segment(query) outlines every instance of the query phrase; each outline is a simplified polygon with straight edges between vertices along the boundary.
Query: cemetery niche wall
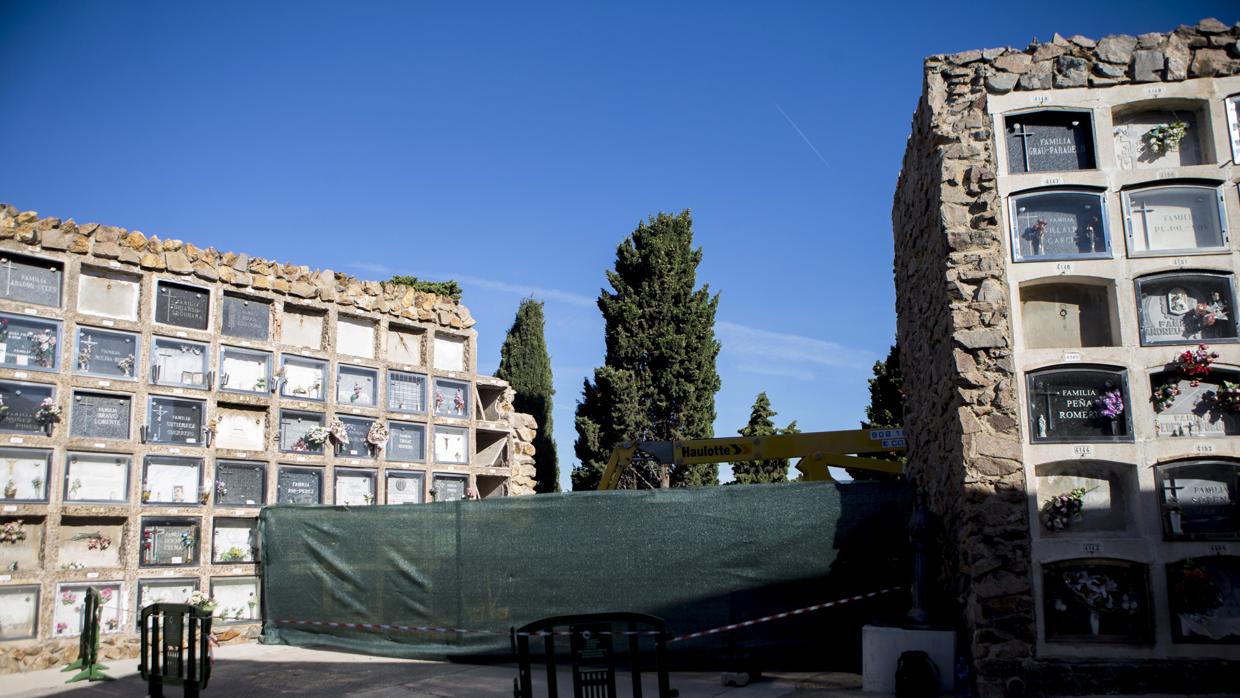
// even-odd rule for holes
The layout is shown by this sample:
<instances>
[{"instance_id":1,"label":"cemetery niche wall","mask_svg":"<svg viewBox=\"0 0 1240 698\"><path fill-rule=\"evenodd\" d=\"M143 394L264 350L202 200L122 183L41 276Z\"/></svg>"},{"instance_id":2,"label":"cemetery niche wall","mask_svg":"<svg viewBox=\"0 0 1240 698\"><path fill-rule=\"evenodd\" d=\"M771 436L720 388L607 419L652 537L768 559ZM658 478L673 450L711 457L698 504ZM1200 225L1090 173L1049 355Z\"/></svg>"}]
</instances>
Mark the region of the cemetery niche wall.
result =
<instances>
[{"instance_id":1,"label":"cemetery niche wall","mask_svg":"<svg viewBox=\"0 0 1240 698\"><path fill-rule=\"evenodd\" d=\"M513 411L508 386L486 377L487 391L477 391L474 318L460 302L405 287L231 253L102 225L47 218L0 204L0 525L0 673L66 664L80 625L75 613L89 584L108 590L103 658L135 657L138 637L128 614L155 600L181 601L197 590L218 597L217 621L235 628L239 640L256 637L261 569L254 527L261 506L280 503L373 506L428 503L437 484L445 497L464 498L471 489L493 496L533 493L532 420ZM506 447L500 457L474 458L475 415L485 415L488 440L499 434ZM430 408L430 385L453 380L441 415ZM443 428L448 439L436 461L431 435Z\"/></svg>"},{"instance_id":2,"label":"cemetery niche wall","mask_svg":"<svg viewBox=\"0 0 1240 698\"><path fill-rule=\"evenodd\" d=\"M1055 37L1023 48L980 49L928 58L893 208L897 329L905 387L904 422L910 443L906 471L922 503L942 521L944 558L937 572L945 622L956 623L974 670L978 695L1002 696L1016 677L1029 695L1234 692L1240 648L1231 629L1234 603L1228 598L1236 556L1235 459L1240 450L1232 403L1240 404L1234 280L1237 246L1230 233L1240 215L1240 57L1228 47L1240 39L1240 26L1209 19L1162 34ZM1202 350L1213 366L1179 359Z\"/></svg>"}]
</instances>

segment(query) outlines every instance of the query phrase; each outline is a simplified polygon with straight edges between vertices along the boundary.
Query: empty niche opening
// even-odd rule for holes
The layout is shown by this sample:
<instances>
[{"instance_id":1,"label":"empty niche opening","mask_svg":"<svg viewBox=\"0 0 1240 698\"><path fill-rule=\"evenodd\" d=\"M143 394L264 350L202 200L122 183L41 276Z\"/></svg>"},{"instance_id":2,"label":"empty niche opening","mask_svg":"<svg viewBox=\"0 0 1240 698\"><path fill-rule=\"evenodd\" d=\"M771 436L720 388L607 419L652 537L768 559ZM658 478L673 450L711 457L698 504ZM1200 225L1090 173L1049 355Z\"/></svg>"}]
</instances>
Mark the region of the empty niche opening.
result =
<instances>
[{"instance_id":1,"label":"empty niche opening","mask_svg":"<svg viewBox=\"0 0 1240 698\"><path fill-rule=\"evenodd\" d=\"M339 316L337 324L336 348L339 353L370 359L375 357L375 338L376 328L374 322L364 319L345 316Z\"/></svg>"},{"instance_id":2,"label":"empty niche opening","mask_svg":"<svg viewBox=\"0 0 1240 698\"><path fill-rule=\"evenodd\" d=\"M1184 377L1177 371L1161 371L1152 374L1150 378L1152 401L1158 437L1182 437L1197 438L1220 437L1240 434L1240 372L1214 367L1208 375L1193 380Z\"/></svg>"},{"instance_id":3,"label":"empty niche opening","mask_svg":"<svg viewBox=\"0 0 1240 698\"><path fill-rule=\"evenodd\" d=\"M493 497L502 497L507 495L507 478L500 476L478 475L476 479L477 488L480 498L485 499Z\"/></svg>"},{"instance_id":4,"label":"empty niche opening","mask_svg":"<svg viewBox=\"0 0 1240 698\"><path fill-rule=\"evenodd\" d=\"M23 516L21 517L0 517L0 569L11 575L15 573L20 574L41 569L43 565L42 553L44 540L46 533L46 518L39 516Z\"/></svg>"},{"instance_id":5,"label":"empty niche opening","mask_svg":"<svg viewBox=\"0 0 1240 698\"><path fill-rule=\"evenodd\" d=\"M1199 165L1215 161L1210 138L1205 136L1210 133L1207 111L1203 102L1188 100L1159 100L1127 105L1114 111L1114 137L1117 162L1121 169L1132 170Z\"/></svg>"},{"instance_id":6,"label":"empty niche opening","mask_svg":"<svg viewBox=\"0 0 1240 698\"><path fill-rule=\"evenodd\" d=\"M391 325L387 331L386 354L387 361L394 364L403 364L411 366L421 366L423 362L423 348L425 340L425 332L414 328Z\"/></svg>"},{"instance_id":7,"label":"empty niche opening","mask_svg":"<svg viewBox=\"0 0 1240 698\"><path fill-rule=\"evenodd\" d=\"M476 384L478 395L481 405L481 411L480 418L487 421L501 421L503 418L500 409L505 388L501 386L495 386L478 383Z\"/></svg>"},{"instance_id":8,"label":"empty niche opening","mask_svg":"<svg viewBox=\"0 0 1240 698\"><path fill-rule=\"evenodd\" d=\"M65 516L60 521L57 557L59 569L66 570L121 567L123 558L123 543L125 535L126 519L117 517L87 517Z\"/></svg>"},{"instance_id":9,"label":"empty niche opening","mask_svg":"<svg viewBox=\"0 0 1240 698\"><path fill-rule=\"evenodd\" d=\"M1115 346L1113 293L1110 284L1079 282L1056 282L1026 285L1020 288L1023 333L1027 348L1073 348Z\"/></svg>"},{"instance_id":10,"label":"empty niche opening","mask_svg":"<svg viewBox=\"0 0 1240 698\"><path fill-rule=\"evenodd\" d=\"M1131 521L1137 492L1135 467L1129 464L1084 460L1076 460L1041 464L1036 467L1039 525L1043 535L1055 536L1081 533L1124 532Z\"/></svg>"},{"instance_id":11,"label":"empty niche opening","mask_svg":"<svg viewBox=\"0 0 1240 698\"><path fill-rule=\"evenodd\" d=\"M281 316L280 330L281 334L281 343L288 346L303 347L318 350L323 348L324 312L312 309L286 305Z\"/></svg>"},{"instance_id":12,"label":"empty niche opening","mask_svg":"<svg viewBox=\"0 0 1240 698\"><path fill-rule=\"evenodd\" d=\"M1005 119L1005 137L1009 174L1034 172L1085 170L1096 168L1091 112L1082 111L1048 110L1007 115Z\"/></svg>"},{"instance_id":13,"label":"empty niche opening","mask_svg":"<svg viewBox=\"0 0 1240 698\"><path fill-rule=\"evenodd\" d=\"M474 465L486 467L506 467L508 463L507 450L508 432L480 428L475 431L475 451Z\"/></svg>"}]
</instances>

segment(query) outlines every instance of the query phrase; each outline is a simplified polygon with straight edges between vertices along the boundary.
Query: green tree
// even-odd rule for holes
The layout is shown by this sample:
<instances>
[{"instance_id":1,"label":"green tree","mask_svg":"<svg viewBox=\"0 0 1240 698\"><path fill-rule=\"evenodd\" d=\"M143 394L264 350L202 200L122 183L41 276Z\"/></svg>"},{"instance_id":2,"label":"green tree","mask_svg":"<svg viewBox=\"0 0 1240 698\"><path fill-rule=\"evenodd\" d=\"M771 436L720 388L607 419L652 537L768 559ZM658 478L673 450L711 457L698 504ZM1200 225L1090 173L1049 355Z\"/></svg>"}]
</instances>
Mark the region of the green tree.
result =
<instances>
[{"instance_id":1,"label":"green tree","mask_svg":"<svg viewBox=\"0 0 1240 698\"><path fill-rule=\"evenodd\" d=\"M613 291L602 290L597 301L605 322L605 364L595 370L593 380L586 379L575 417L577 436L574 449L579 462L572 475L574 490L596 489L612 449L625 440L663 440L713 437L714 397L721 384L715 366L720 346L713 334L718 295L711 296L708 286L696 288L696 269L702 258L702 249L692 247L692 218L687 210L677 215L661 213L640 224L617 248L615 268L606 274ZM706 464L673 467L668 475L672 486L718 484L718 466ZM627 488L659 487L661 471L654 463L639 463L626 470L620 485Z\"/></svg>"},{"instance_id":2,"label":"green tree","mask_svg":"<svg viewBox=\"0 0 1240 698\"><path fill-rule=\"evenodd\" d=\"M554 390L551 366L544 335L545 322L542 302L531 299L522 300L501 349L501 357L496 376L508 382L515 392L514 406L517 411L532 415L538 423L537 433L533 442L535 449L536 493L560 492L558 462L553 435L552 412Z\"/></svg>"},{"instance_id":3,"label":"green tree","mask_svg":"<svg viewBox=\"0 0 1240 698\"><path fill-rule=\"evenodd\" d=\"M868 380L870 398L870 402L866 409L866 420L861 422L862 428L869 429L899 427L903 425L903 380L899 363L899 346L893 343L885 360L875 363L872 370L874 376ZM848 474L855 479L890 479L898 476L858 469L847 469ZM866 454L878 458L895 461L902 461L905 456L889 453Z\"/></svg>"},{"instance_id":4,"label":"green tree","mask_svg":"<svg viewBox=\"0 0 1240 698\"><path fill-rule=\"evenodd\" d=\"M786 481L789 467L789 459L767 459L733 463L732 467L734 479L737 484L750 484ZM771 418L779 413L772 410L768 395L763 391L757 397L751 409L750 419L746 426L738 430L739 435L749 437L799 433L795 420L782 430L776 428Z\"/></svg>"}]
</instances>

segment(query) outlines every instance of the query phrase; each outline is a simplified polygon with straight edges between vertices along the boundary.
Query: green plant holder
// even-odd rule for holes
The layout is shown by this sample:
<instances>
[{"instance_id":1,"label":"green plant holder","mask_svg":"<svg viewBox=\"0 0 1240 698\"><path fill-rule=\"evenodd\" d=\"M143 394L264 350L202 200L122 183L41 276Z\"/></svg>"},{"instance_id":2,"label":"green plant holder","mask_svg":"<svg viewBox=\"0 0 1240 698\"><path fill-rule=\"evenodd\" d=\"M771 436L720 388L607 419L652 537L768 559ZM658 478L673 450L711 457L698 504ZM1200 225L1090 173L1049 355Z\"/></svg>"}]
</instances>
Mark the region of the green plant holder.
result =
<instances>
[{"instance_id":1,"label":"green plant holder","mask_svg":"<svg viewBox=\"0 0 1240 698\"><path fill-rule=\"evenodd\" d=\"M69 679L65 683L72 683L84 680L91 681L114 680L102 672L109 668L98 661L102 607L100 593L95 587L88 587L83 608L83 630L79 638L79 658L63 668L61 672L79 671Z\"/></svg>"}]
</instances>

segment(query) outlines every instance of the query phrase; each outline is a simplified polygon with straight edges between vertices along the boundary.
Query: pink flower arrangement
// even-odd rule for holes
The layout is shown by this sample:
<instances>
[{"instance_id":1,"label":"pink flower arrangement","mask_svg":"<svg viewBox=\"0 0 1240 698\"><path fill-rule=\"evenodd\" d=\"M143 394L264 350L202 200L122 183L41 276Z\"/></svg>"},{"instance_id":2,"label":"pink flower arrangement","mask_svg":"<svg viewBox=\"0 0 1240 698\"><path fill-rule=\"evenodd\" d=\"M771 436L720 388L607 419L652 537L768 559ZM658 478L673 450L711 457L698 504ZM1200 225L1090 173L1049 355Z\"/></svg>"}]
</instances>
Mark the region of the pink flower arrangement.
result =
<instances>
[{"instance_id":1,"label":"pink flower arrangement","mask_svg":"<svg viewBox=\"0 0 1240 698\"><path fill-rule=\"evenodd\" d=\"M1196 350L1186 350L1177 356L1174 362L1177 369L1188 379L1194 387L1199 385L1200 379L1206 376L1210 373L1212 362L1219 357L1219 353L1210 351L1208 346L1201 343Z\"/></svg>"}]
</instances>

